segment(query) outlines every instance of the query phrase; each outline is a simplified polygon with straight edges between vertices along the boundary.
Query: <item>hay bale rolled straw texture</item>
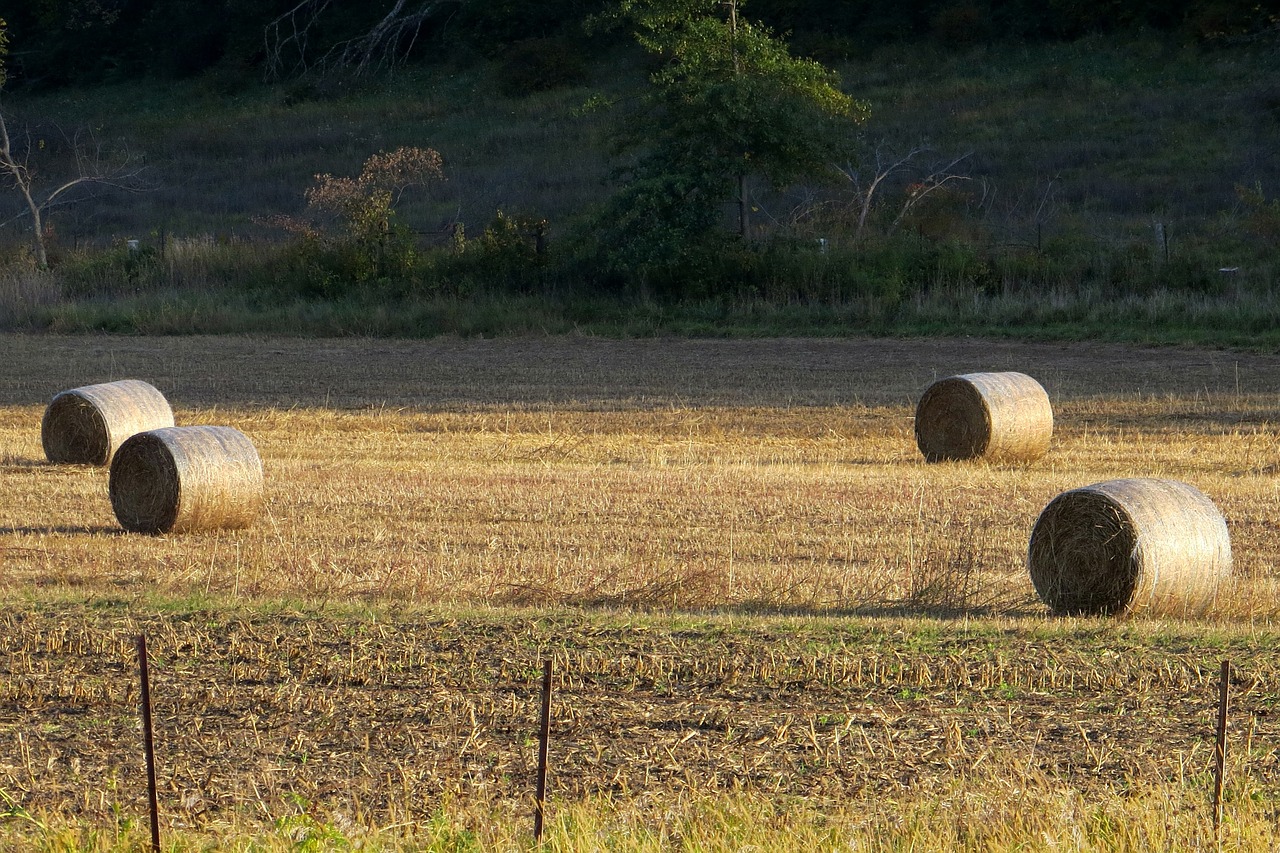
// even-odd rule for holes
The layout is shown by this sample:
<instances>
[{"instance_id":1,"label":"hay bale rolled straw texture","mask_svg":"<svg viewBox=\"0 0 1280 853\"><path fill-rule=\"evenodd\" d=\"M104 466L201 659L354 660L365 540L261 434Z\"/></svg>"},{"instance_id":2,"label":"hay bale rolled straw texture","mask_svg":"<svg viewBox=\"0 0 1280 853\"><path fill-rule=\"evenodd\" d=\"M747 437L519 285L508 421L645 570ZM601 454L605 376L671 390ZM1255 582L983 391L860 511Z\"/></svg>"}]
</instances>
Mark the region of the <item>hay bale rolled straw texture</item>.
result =
<instances>
[{"instance_id":1,"label":"hay bale rolled straw texture","mask_svg":"<svg viewBox=\"0 0 1280 853\"><path fill-rule=\"evenodd\" d=\"M223 426L168 427L141 433L127 440L117 452L110 468L109 494L115 514L123 527L133 532L163 533L247 527L257 518L263 504L263 472L259 455L250 439L238 430Z\"/></svg>"},{"instance_id":2,"label":"hay bale rolled straw texture","mask_svg":"<svg viewBox=\"0 0 1280 853\"><path fill-rule=\"evenodd\" d=\"M1028 554L1028 568L1037 593L1056 614L1150 614L1191 616L1205 614L1213 607L1218 593L1231 574L1232 560L1229 532L1223 517L1210 499L1192 485L1168 479L1135 478L1108 481L1061 493L1046 506L1033 527Z\"/></svg>"},{"instance_id":3,"label":"hay bale rolled straw texture","mask_svg":"<svg viewBox=\"0 0 1280 853\"><path fill-rule=\"evenodd\" d=\"M1053 429L1053 409L1045 389L1034 378L1018 372L990 372L953 376L933 383L919 400L915 416L915 435L919 449L929 462L983 458L995 461L1031 460L1042 456L1048 449Z\"/></svg>"},{"instance_id":4,"label":"hay bale rolled straw texture","mask_svg":"<svg viewBox=\"0 0 1280 853\"><path fill-rule=\"evenodd\" d=\"M140 380L124 380L115 382L85 386L61 392L55 396L46 409L41 425L42 443L47 459L54 463L106 465L123 442L139 432L173 426L175 422L170 405L162 393L152 385Z\"/></svg>"}]
</instances>

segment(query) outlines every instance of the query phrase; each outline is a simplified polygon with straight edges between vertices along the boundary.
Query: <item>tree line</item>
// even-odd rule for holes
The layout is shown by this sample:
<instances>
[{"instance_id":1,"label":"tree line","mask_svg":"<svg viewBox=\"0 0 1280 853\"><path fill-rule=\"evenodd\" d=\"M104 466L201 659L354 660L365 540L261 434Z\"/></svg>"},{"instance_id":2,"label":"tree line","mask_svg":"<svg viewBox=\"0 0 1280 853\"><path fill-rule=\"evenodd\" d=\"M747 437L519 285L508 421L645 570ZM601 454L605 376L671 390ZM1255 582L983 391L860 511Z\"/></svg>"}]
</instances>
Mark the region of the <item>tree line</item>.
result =
<instances>
[{"instance_id":1,"label":"tree line","mask_svg":"<svg viewBox=\"0 0 1280 853\"><path fill-rule=\"evenodd\" d=\"M581 23L617 4L609 0L218 0L0 0L0 17L8 21L11 40L10 87L48 88L152 77L175 80L216 70L258 80L340 69L366 70L402 61L429 61L440 57L497 56L530 39L563 39L584 56L617 47L608 35L585 33ZM1229 42L1278 25L1277 16L1253 0L840 0L748 0L747 14L809 56L831 62L882 43L931 39L945 46L963 47L986 41L1071 39L1094 33L1146 29L1177 33L1201 43Z\"/></svg>"}]
</instances>

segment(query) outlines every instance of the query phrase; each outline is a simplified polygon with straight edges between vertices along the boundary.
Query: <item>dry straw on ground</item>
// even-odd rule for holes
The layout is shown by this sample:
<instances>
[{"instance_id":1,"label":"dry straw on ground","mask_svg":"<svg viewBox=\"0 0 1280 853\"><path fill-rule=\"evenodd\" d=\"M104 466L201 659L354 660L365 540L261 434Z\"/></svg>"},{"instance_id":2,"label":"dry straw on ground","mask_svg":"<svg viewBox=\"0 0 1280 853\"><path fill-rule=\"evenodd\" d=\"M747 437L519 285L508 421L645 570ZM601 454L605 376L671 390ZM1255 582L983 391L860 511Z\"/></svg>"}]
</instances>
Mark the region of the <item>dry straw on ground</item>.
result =
<instances>
[{"instance_id":1,"label":"dry straw on ground","mask_svg":"<svg viewBox=\"0 0 1280 853\"><path fill-rule=\"evenodd\" d=\"M33 389L48 388L41 405L0 406L0 542L5 566L0 589L27 601L47 590L91 596L148 595L434 604L589 606L838 613L906 609L1017 612L1045 610L1027 575L1028 537L1037 515L1058 493L1116 477L1159 476L1194 483L1210 495L1230 521L1234 579L1209 618L1274 621L1280 613L1280 542L1275 535L1280 355L1141 349L975 342L512 340L367 341L224 338L68 338L0 336L0 351L22 371L0 374L0 396L29 401ZM52 394L109 357L123 376L158 376L181 389L193 408L174 408L178 423L232 425L250 436L265 465L271 520L227 535L124 536L95 470L46 465L34 425ZM911 437L913 408L940 365L980 361L1025 370L1045 383L1054 401L1053 457L1038 464L925 464Z\"/></svg>"},{"instance_id":2,"label":"dry straw on ground","mask_svg":"<svg viewBox=\"0 0 1280 853\"><path fill-rule=\"evenodd\" d=\"M1189 484L1169 479L1135 478L1108 481L1065 492L1049 503L1036 521L1030 541L1028 567L1037 592L1054 612L1068 614L1148 613L1187 616L1208 613L1232 570L1230 537L1222 514L1204 494Z\"/></svg>"},{"instance_id":3,"label":"dry straw on ground","mask_svg":"<svg viewBox=\"0 0 1280 853\"><path fill-rule=\"evenodd\" d=\"M920 450L929 462L983 458L994 460L1028 460L1040 457L1047 451L1053 430L1053 412L1048 396L1043 387L1031 377L1017 372L968 373L941 380L929 387L918 403L915 416L915 435Z\"/></svg>"},{"instance_id":4,"label":"dry straw on ground","mask_svg":"<svg viewBox=\"0 0 1280 853\"><path fill-rule=\"evenodd\" d=\"M263 501L263 473L259 455L251 440L237 429L223 426L197 426L160 429L138 434L120 446L110 470L110 498L120 525L133 532L160 533L248 527L259 514Z\"/></svg>"},{"instance_id":5,"label":"dry straw on ground","mask_svg":"<svg viewBox=\"0 0 1280 853\"><path fill-rule=\"evenodd\" d=\"M49 461L55 463L106 465L120 446L131 436L143 431L174 426L173 413L164 395L152 385L140 380L124 380L115 382L85 386L61 392L52 399L43 416L41 429L43 448Z\"/></svg>"}]
</instances>

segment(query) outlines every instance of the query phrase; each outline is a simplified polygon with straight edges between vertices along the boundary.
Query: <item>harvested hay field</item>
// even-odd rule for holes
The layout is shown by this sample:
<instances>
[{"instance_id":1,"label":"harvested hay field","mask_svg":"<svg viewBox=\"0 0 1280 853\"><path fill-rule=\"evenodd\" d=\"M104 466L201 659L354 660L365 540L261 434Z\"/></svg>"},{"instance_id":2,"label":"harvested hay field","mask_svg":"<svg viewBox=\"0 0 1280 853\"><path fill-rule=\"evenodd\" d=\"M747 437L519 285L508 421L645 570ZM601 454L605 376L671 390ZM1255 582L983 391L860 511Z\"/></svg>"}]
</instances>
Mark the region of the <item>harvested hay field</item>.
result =
<instances>
[{"instance_id":1,"label":"harvested hay field","mask_svg":"<svg viewBox=\"0 0 1280 853\"><path fill-rule=\"evenodd\" d=\"M169 827L206 829L231 818L278 829L282 813L385 824L474 803L478 814L526 815L539 658L554 655L559 675L554 796L565 806L603 796L661 824L676 798L745 794L854 808L928 806L951 784L962 801L1000 791L1059 806L1064 792L1124 796L1150 785L1159 804L1173 791L1204 791L1217 664L1228 654L1235 664L1240 803L1273 803L1280 792L1271 709L1280 699L1271 654L1279 612L1280 356L1188 350L974 341L742 341L138 339L0 336L0 357L22 368L0 376L0 619L5 636L0 711L13 748L0 770L0 786L22 805L76 826L140 811L126 776L138 766L132 636L144 629L154 650ZM1063 620L1050 616L1027 575L1027 545L1037 515L1055 495L1087 484L1125 477L1164 477L1195 485L1222 511L1231 533L1233 575L1211 612L1194 620ZM43 403L58 389L135 375L163 390L181 424L233 426L249 437L261 456L266 494L253 527L148 537L124 532L113 515L104 470L45 463L38 430ZM937 378L990 370L1033 374L1053 401L1054 442L1034 461L926 463L913 439L914 404Z\"/></svg>"},{"instance_id":2,"label":"harvested hay field","mask_svg":"<svg viewBox=\"0 0 1280 853\"><path fill-rule=\"evenodd\" d=\"M65 594L201 594L240 600L284 598L488 606L599 605L648 608L742 608L754 611L1039 613L1043 610L1025 568L1034 519L1056 494L1091 483L1132 476L1168 477L1195 485L1223 511L1231 531L1237 583L1225 591L1218 613L1268 619L1277 609L1277 425L1280 421L1280 360L1272 356L1116 347L932 341L603 341L584 339L413 342L220 339L0 338L0 355L25 369L0 377L0 545L6 557L0 593L55 588ZM112 377L94 374L104 364L154 382L176 406L180 423L230 425L247 435L261 455L265 485L263 512L250 529L149 538L121 535L100 470L44 464L39 443L40 406L54 388ZM979 367L1029 369L1053 398L1057 425L1052 451L1029 463L924 463L913 441L912 407L932 381Z\"/></svg>"},{"instance_id":3,"label":"harvested hay field","mask_svg":"<svg viewBox=\"0 0 1280 853\"><path fill-rule=\"evenodd\" d=\"M181 611L124 616L100 605L0 611L6 657L0 692L0 732L19 747L0 767L0 786L31 809L101 824L118 812L143 815L145 799L139 780L134 636L145 631L152 660L157 744L167 820L177 827L246 816L288 816L301 801L327 821L339 814L427 822L442 803L520 813L531 796L541 657L555 662L553 801L563 803L597 797L650 799L656 812L675 799L743 791L806 800L815 807L944 795L959 778L1009 794L1050 784L1096 797L1112 786L1202 784L1209 765L1218 657L1229 654L1236 666L1234 717L1242 751L1233 767L1238 783L1271 799L1280 794L1280 719L1273 714L1278 677L1274 634L1227 632L1206 639L1180 628L1005 620L967 626L896 619L844 620L677 619L517 612L364 615L347 611Z\"/></svg>"}]
</instances>

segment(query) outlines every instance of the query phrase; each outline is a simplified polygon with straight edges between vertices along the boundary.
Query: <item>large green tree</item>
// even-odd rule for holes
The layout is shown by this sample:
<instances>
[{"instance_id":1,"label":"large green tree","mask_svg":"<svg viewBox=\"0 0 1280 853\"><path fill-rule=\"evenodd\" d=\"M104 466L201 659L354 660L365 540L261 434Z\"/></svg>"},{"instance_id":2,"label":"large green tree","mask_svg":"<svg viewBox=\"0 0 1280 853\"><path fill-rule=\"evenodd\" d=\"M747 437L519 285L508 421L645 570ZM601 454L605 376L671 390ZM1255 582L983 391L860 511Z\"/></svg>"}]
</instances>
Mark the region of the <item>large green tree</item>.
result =
<instances>
[{"instance_id":1,"label":"large green tree","mask_svg":"<svg viewBox=\"0 0 1280 853\"><path fill-rule=\"evenodd\" d=\"M785 43L764 28L739 17L740 0L622 0L614 16L631 26L640 45L662 60L636 115L627 116L620 138L623 149L634 153L624 185L607 212L606 227L615 258L629 267L679 264L723 220L725 204L736 204L738 235L750 235L751 183L761 179L775 186L826 176L854 125L864 119L868 108L841 90L838 75L815 61L791 55Z\"/></svg>"}]
</instances>

